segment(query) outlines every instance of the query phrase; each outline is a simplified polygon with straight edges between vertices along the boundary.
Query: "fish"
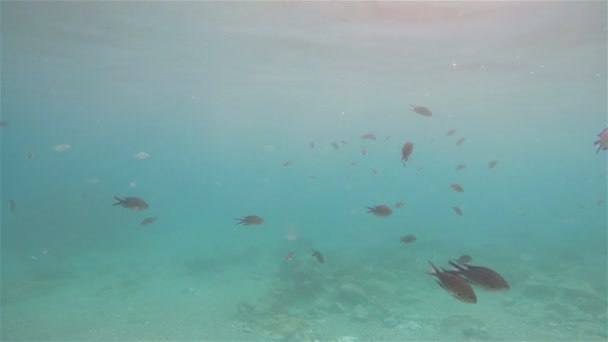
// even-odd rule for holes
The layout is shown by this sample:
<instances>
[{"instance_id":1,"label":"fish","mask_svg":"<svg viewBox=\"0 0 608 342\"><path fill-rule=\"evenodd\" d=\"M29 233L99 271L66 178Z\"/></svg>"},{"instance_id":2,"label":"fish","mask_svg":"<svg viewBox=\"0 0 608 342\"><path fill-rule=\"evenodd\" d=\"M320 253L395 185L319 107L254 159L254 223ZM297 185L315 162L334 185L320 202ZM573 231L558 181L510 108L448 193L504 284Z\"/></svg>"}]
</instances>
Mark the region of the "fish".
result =
<instances>
[{"instance_id":1,"label":"fish","mask_svg":"<svg viewBox=\"0 0 608 342\"><path fill-rule=\"evenodd\" d=\"M157 219L157 217L150 217L143 219L140 223L140 225L148 225L154 223Z\"/></svg>"},{"instance_id":2,"label":"fish","mask_svg":"<svg viewBox=\"0 0 608 342\"><path fill-rule=\"evenodd\" d=\"M288 262L292 262L294 260L294 256L295 252L288 252L284 258L285 261Z\"/></svg>"},{"instance_id":3,"label":"fish","mask_svg":"<svg viewBox=\"0 0 608 342\"><path fill-rule=\"evenodd\" d=\"M406 203L399 201L401 202L397 202L394 206L396 208L400 208L406 205L404 204Z\"/></svg>"},{"instance_id":4,"label":"fish","mask_svg":"<svg viewBox=\"0 0 608 342\"><path fill-rule=\"evenodd\" d=\"M36 158L36 152L32 151L28 153L27 158L28 160L32 160Z\"/></svg>"},{"instance_id":5,"label":"fish","mask_svg":"<svg viewBox=\"0 0 608 342\"><path fill-rule=\"evenodd\" d=\"M601 150L608 150L608 128L606 128L599 134L598 135L599 139L598 140L594 142L594 146L597 145L598 147L596 151L596 155Z\"/></svg>"},{"instance_id":6,"label":"fish","mask_svg":"<svg viewBox=\"0 0 608 342\"><path fill-rule=\"evenodd\" d=\"M7 127L9 126L9 122L4 120L1 120L0 123L0 127Z\"/></svg>"},{"instance_id":7,"label":"fish","mask_svg":"<svg viewBox=\"0 0 608 342\"><path fill-rule=\"evenodd\" d=\"M368 133L363 135L362 134L362 139L369 140L376 140L376 135L372 133Z\"/></svg>"},{"instance_id":8,"label":"fish","mask_svg":"<svg viewBox=\"0 0 608 342\"><path fill-rule=\"evenodd\" d=\"M385 139L385 141L389 141L391 137L392 136L386 136Z\"/></svg>"},{"instance_id":9,"label":"fish","mask_svg":"<svg viewBox=\"0 0 608 342\"><path fill-rule=\"evenodd\" d=\"M11 199L10 201L9 199L9 207L11 212L14 213L16 209L16 205L15 201Z\"/></svg>"},{"instance_id":10,"label":"fish","mask_svg":"<svg viewBox=\"0 0 608 342\"><path fill-rule=\"evenodd\" d=\"M320 252L313 249L311 249L313 253L312 254L317 260L319 263L324 264L325 260L324 257Z\"/></svg>"},{"instance_id":11,"label":"fish","mask_svg":"<svg viewBox=\"0 0 608 342\"><path fill-rule=\"evenodd\" d=\"M506 291L510 290L510 286L503 276L497 272L489 268L464 264L460 264L450 261L450 264L458 274L466 279L473 284L487 291L495 292Z\"/></svg>"},{"instance_id":12,"label":"fish","mask_svg":"<svg viewBox=\"0 0 608 342\"><path fill-rule=\"evenodd\" d=\"M361 146L361 152L362 156L365 156L366 154L366 150L364 146Z\"/></svg>"},{"instance_id":13,"label":"fish","mask_svg":"<svg viewBox=\"0 0 608 342\"><path fill-rule=\"evenodd\" d=\"M413 143L409 142L406 142L403 147L402 150L402 161L404 166L411 156L413 152L414 148L414 147Z\"/></svg>"},{"instance_id":14,"label":"fish","mask_svg":"<svg viewBox=\"0 0 608 342\"><path fill-rule=\"evenodd\" d=\"M371 169L374 174L377 175L378 174L378 170L375 168L373 168Z\"/></svg>"},{"instance_id":15,"label":"fish","mask_svg":"<svg viewBox=\"0 0 608 342\"><path fill-rule=\"evenodd\" d=\"M417 239L415 235L410 234L408 235L402 236L399 241L405 244L410 244L416 242Z\"/></svg>"},{"instance_id":16,"label":"fish","mask_svg":"<svg viewBox=\"0 0 608 342\"><path fill-rule=\"evenodd\" d=\"M243 225L247 226L252 225L260 225L264 223L265 221L262 217L255 215L249 215L241 218L237 218L234 220L238 220L237 225Z\"/></svg>"},{"instance_id":17,"label":"fish","mask_svg":"<svg viewBox=\"0 0 608 342\"><path fill-rule=\"evenodd\" d=\"M455 129L451 129L446 132L446 136L452 136L456 131Z\"/></svg>"},{"instance_id":18,"label":"fish","mask_svg":"<svg viewBox=\"0 0 608 342\"><path fill-rule=\"evenodd\" d=\"M434 264L428 261L432 268L432 271L428 274L435 276L437 284L449 293L453 297L465 303L473 304L477 303L477 298L475 293L468 281L462 278L455 273L446 270L442 268L439 270Z\"/></svg>"},{"instance_id":19,"label":"fish","mask_svg":"<svg viewBox=\"0 0 608 342\"><path fill-rule=\"evenodd\" d=\"M459 164L454 168L457 170L462 170L466 168L467 167L466 164Z\"/></svg>"},{"instance_id":20,"label":"fish","mask_svg":"<svg viewBox=\"0 0 608 342\"><path fill-rule=\"evenodd\" d=\"M465 143L466 138L464 137L463 137L459 139L456 143L458 146L462 144L464 141Z\"/></svg>"},{"instance_id":21,"label":"fish","mask_svg":"<svg viewBox=\"0 0 608 342\"><path fill-rule=\"evenodd\" d=\"M452 208L457 215L459 216L463 216L463 211L458 207L452 207Z\"/></svg>"},{"instance_id":22,"label":"fish","mask_svg":"<svg viewBox=\"0 0 608 342\"><path fill-rule=\"evenodd\" d=\"M288 160L284 162L283 165L285 167L289 166L292 162L292 160Z\"/></svg>"},{"instance_id":23,"label":"fish","mask_svg":"<svg viewBox=\"0 0 608 342\"><path fill-rule=\"evenodd\" d=\"M453 190L460 193L464 192L464 191L463 187L459 184L455 183L449 185Z\"/></svg>"},{"instance_id":24,"label":"fish","mask_svg":"<svg viewBox=\"0 0 608 342\"><path fill-rule=\"evenodd\" d=\"M470 255L466 255L466 254L461 256L457 259L454 261L460 264L464 264L468 263L472 261L472 257Z\"/></svg>"},{"instance_id":25,"label":"fish","mask_svg":"<svg viewBox=\"0 0 608 342\"><path fill-rule=\"evenodd\" d=\"M332 142L332 147L337 150L339 149L339 145L335 142Z\"/></svg>"},{"instance_id":26,"label":"fish","mask_svg":"<svg viewBox=\"0 0 608 342\"><path fill-rule=\"evenodd\" d=\"M311 141L309 145L310 148L313 149L314 149L315 145L314 141Z\"/></svg>"},{"instance_id":27,"label":"fish","mask_svg":"<svg viewBox=\"0 0 608 342\"><path fill-rule=\"evenodd\" d=\"M390 216L393 212L393 211L389 206L382 204L383 205L379 205L372 207L365 207L369 210L367 212L375 215L381 217L386 217Z\"/></svg>"},{"instance_id":28,"label":"fish","mask_svg":"<svg viewBox=\"0 0 608 342\"><path fill-rule=\"evenodd\" d=\"M415 112L420 115L428 117L432 116L432 112L427 108L422 106L418 106L410 105L411 106L411 110Z\"/></svg>"},{"instance_id":29,"label":"fish","mask_svg":"<svg viewBox=\"0 0 608 342\"><path fill-rule=\"evenodd\" d=\"M131 210L139 211L147 209L149 206L143 199L136 197L126 197L122 199L118 198L119 197L114 197L117 202L112 205L114 206L118 206L118 205Z\"/></svg>"},{"instance_id":30,"label":"fish","mask_svg":"<svg viewBox=\"0 0 608 342\"><path fill-rule=\"evenodd\" d=\"M495 167L497 165L498 161L497 160L493 160L488 164L488 168L491 169Z\"/></svg>"},{"instance_id":31,"label":"fish","mask_svg":"<svg viewBox=\"0 0 608 342\"><path fill-rule=\"evenodd\" d=\"M357 166L357 162L355 161L351 162L350 165L354 167Z\"/></svg>"},{"instance_id":32,"label":"fish","mask_svg":"<svg viewBox=\"0 0 608 342\"><path fill-rule=\"evenodd\" d=\"M347 141L343 140L341 140L341 142L343 145L347 145L348 144Z\"/></svg>"}]
</instances>

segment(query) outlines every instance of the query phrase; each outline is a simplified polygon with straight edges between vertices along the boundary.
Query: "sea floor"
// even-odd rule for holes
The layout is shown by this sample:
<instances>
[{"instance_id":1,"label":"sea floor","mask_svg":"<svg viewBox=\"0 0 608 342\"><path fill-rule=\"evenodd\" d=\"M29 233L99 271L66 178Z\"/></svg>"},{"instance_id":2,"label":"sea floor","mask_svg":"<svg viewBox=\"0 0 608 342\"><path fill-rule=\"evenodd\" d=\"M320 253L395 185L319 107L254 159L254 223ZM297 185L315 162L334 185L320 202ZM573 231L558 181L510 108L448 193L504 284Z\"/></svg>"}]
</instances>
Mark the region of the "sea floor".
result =
<instances>
[{"instance_id":1,"label":"sea floor","mask_svg":"<svg viewBox=\"0 0 608 342\"><path fill-rule=\"evenodd\" d=\"M413 257L402 247L397 255L382 248L358 250L356 254L338 256L338 250L325 251L327 262L321 265L308 254L297 254L294 262L284 262L283 256L261 251L217 257L189 252L178 256L153 259L129 249L117 250L111 253L82 255L77 258L49 254L16 260L2 259L1 340L6 341L133 341L137 340L290 341L483 341L607 341L608 335L605 261L594 265L599 256L571 253L565 259L561 250L539 253L521 250L515 259L483 258L510 281L511 291L502 293L490 293L477 290L478 304L465 304L453 299L426 273L429 259L446 266L436 254L422 252Z\"/></svg>"}]
</instances>

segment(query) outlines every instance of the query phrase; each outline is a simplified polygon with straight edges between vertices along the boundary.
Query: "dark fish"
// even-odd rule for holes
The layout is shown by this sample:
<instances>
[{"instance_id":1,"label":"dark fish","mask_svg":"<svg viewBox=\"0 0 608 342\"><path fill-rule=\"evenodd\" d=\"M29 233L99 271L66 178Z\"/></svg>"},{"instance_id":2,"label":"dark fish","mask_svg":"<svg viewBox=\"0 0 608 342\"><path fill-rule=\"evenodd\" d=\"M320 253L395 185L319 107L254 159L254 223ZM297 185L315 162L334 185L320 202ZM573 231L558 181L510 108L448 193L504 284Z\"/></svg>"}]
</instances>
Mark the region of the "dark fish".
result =
<instances>
[{"instance_id":1,"label":"dark fish","mask_svg":"<svg viewBox=\"0 0 608 342\"><path fill-rule=\"evenodd\" d=\"M462 255L455 261L460 264L464 264L468 263L472 261L472 257L469 255Z\"/></svg>"},{"instance_id":2,"label":"dark fish","mask_svg":"<svg viewBox=\"0 0 608 342\"><path fill-rule=\"evenodd\" d=\"M371 169L374 174L377 175L378 174L378 170L375 168L373 168Z\"/></svg>"},{"instance_id":3,"label":"dark fish","mask_svg":"<svg viewBox=\"0 0 608 342\"><path fill-rule=\"evenodd\" d=\"M432 112L427 108L422 106L417 106L411 105L411 110L415 112L420 115L429 117L432 116Z\"/></svg>"},{"instance_id":4,"label":"dark fish","mask_svg":"<svg viewBox=\"0 0 608 342\"><path fill-rule=\"evenodd\" d=\"M115 197L115 199L117 202L113 204L113 206L117 206L118 205L128 209L139 211L144 210L148 208L148 204L142 199L137 197L126 197L122 199Z\"/></svg>"},{"instance_id":5,"label":"dark fish","mask_svg":"<svg viewBox=\"0 0 608 342\"><path fill-rule=\"evenodd\" d=\"M593 145L597 145L598 147L596 151L596 155L601 149L606 150L608 150L608 128L606 128L599 134L598 135L599 139L593 143L595 144Z\"/></svg>"},{"instance_id":6,"label":"dark fish","mask_svg":"<svg viewBox=\"0 0 608 342\"><path fill-rule=\"evenodd\" d=\"M414 147L413 143L409 142L406 142L403 147L402 150L402 161L404 166L406 165L404 164L408 161L412 154L414 149Z\"/></svg>"},{"instance_id":7,"label":"dark fish","mask_svg":"<svg viewBox=\"0 0 608 342\"><path fill-rule=\"evenodd\" d=\"M322 265L325 261L325 260L323 256L320 252L313 249L311 249L313 253L312 256L314 256Z\"/></svg>"},{"instance_id":8,"label":"dark fish","mask_svg":"<svg viewBox=\"0 0 608 342\"><path fill-rule=\"evenodd\" d=\"M356 165L357 167L357 163L358 162L355 161L351 162L351 166L355 167Z\"/></svg>"},{"instance_id":9,"label":"dark fish","mask_svg":"<svg viewBox=\"0 0 608 342\"><path fill-rule=\"evenodd\" d=\"M332 147L337 150L339 149L339 145L335 142L332 142Z\"/></svg>"},{"instance_id":10,"label":"dark fish","mask_svg":"<svg viewBox=\"0 0 608 342\"><path fill-rule=\"evenodd\" d=\"M433 263L429 262L433 271L428 273L436 277L436 282L453 297L463 302L473 304L477 302L477 298L473 289L469 283L454 272L447 271L441 267L441 270L437 269Z\"/></svg>"},{"instance_id":11,"label":"dark fish","mask_svg":"<svg viewBox=\"0 0 608 342\"><path fill-rule=\"evenodd\" d=\"M463 216L463 211L458 207L452 207L452 208L458 216Z\"/></svg>"},{"instance_id":12,"label":"dark fish","mask_svg":"<svg viewBox=\"0 0 608 342\"><path fill-rule=\"evenodd\" d=\"M399 241L405 244L410 244L415 242L416 240L416 236L411 234L403 236L402 236Z\"/></svg>"},{"instance_id":13,"label":"dark fish","mask_svg":"<svg viewBox=\"0 0 608 342\"><path fill-rule=\"evenodd\" d=\"M460 145L467 139L463 137L459 139L456 143L458 145Z\"/></svg>"},{"instance_id":14,"label":"dark fish","mask_svg":"<svg viewBox=\"0 0 608 342\"><path fill-rule=\"evenodd\" d=\"M398 202L393 206L396 208L400 208L404 206L406 204L403 202Z\"/></svg>"},{"instance_id":15,"label":"dark fish","mask_svg":"<svg viewBox=\"0 0 608 342\"><path fill-rule=\"evenodd\" d=\"M3 120L1 121L0 122L0 127L7 127L9 126L9 122L4 120Z\"/></svg>"},{"instance_id":16,"label":"dark fish","mask_svg":"<svg viewBox=\"0 0 608 342\"><path fill-rule=\"evenodd\" d=\"M370 207L365 207L369 210L367 212L373 214L377 216L384 217L390 216L393 212L393 211L389 206L385 205L376 205L378 206Z\"/></svg>"},{"instance_id":17,"label":"dark fish","mask_svg":"<svg viewBox=\"0 0 608 342\"><path fill-rule=\"evenodd\" d=\"M372 133L368 133L363 135L362 134L362 139L371 140L376 140L376 135Z\"/></svg>"},{"instance_id":18,"label":"dark fish","mask_svg":"<svg viewBox=\"0 0 608 342\"><path fill-rule=\"evenodd\" d=\"M361 152L362 156L365 156L366 154L366 150L364 146L361 146Z\"/></svg>"},{"instance_id":19,"label":"dark fish","mask_svg":"<svg viewBox=\"0 0 608 342\"><path fill-rule=\"evenodd\" d=\"M455 184L450 184L450 187L457 192L461 193L465 191L464 190L463 188L460 184L454 183Z\"/></svg>"},{"instance_id":20,"label":"dark fish","mask_svg":"<svg viewBox=\"0 0 608 342\"><path fill-rule=\"evenodd\" d=\"M157 217L150 217L143 219L140 223L140 225L148 225L154 223L157 219Z\"/></svg>"},{"instance_id":21,"label":"dark fish","mask_svg":"<svg viewBox=\"0 0 608 342\"><path fill-rule=\"evenodd\" d=\"M310 147L312 150L315 146L314 141L311 141L309 147L310 145Z\"/></svg>"},{"instance_id":22,"label":"dark fish","mask_svg":"<svg viewBox=\"0 0 608 342\"><path fill-rule=\"evenodd\" d=\"M457 131L454 129L450 129L452 130L447 131L446 136L451 136Z\"/></svg>"},{"instance_id":23,"label":"dark fish","mask_svg":"<svg viewBox=\"0 0 608 342\"><path fill-rule=\"evenodd\" d=\"M462 170L466 168L467 167L466 164L461 164L457 165L455 169L458 170Z\"/></svg>"},{"instance_id":24,"label":"dark fish","mask_svg":"<svg viewBox=\"0 0 608 342\"><path fill-rule=\"evenodd\" d=\"M468 265L469 264L464 264L460 265L451 261L450 260L450 265L455 268L455 271L462 276L475 285L480 287L485 290L490 291L506 291L510 289L510 286L504 278L500 274L493 270L485 267Z\"/></svg>"},{"instance_id":25,"label":"dark fish","mask_svg":"<svg viewBox=\"0 0 608 342\"><path fill-rule=\"evenodd\" d=\"M238 220L237 225L247 225L245 226L254 225L259 225L263 223L264 223L264 219L261 217L254 215L249 215L241 218L237 218L234 220Z\"/></svg>"},{"instance_id":26,"label":"dark fish","mask_svg":"<svg viewBox=\"0 0 608 342\"><path fill-rule=\"evenodd\" d=\"M16 204L14 200L10 199L12 200L9 200L9 205L10 211L14 213L16 208Z\"/></svg>"},{"instance_id":27,"label":"dark fish","mask_svg":"<svg viewBox=\"0 0 608 342\"><path fill-rule=\"evenodd\" d=\"M292 160L288 160L284 162L283 166L285 167L289 166L292 162Z\"/></svg>"},{"instance_id":28,"label":"dark fish","mask_svg":"<svg viewBox=\"0 0 608 342\"><path fill-rule=\"evenodd\" d=\"M490 169L494 168L497 165L498 161L496 160L491 161L488 165L489 170Z\"/></svg>"}]
</instances>

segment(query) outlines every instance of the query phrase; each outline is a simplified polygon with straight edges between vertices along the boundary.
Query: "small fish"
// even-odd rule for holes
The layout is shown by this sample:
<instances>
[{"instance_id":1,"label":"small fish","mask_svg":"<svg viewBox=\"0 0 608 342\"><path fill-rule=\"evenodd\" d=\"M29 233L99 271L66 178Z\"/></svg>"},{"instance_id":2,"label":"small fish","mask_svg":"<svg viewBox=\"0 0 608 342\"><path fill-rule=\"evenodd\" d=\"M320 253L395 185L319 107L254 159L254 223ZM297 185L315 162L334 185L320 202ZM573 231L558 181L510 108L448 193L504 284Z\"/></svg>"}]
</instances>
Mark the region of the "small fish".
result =
<instances>
[{"instance_id":1,"label":"small fish","mask_svg":"<svg viewBox=\"0 0 608 342\"><path fill-rule=\"evenodd\" d=\"M413 143L409 142L406 142L403 147L402 150L402 161L404 166L411 156L413 152L414 148L414 147Z\"/></svg>"},{"instance_id":2,"label":"small fish","mask_svg":"<svg viewBox=\"0 0 608 342\"><path fill-rule=\"evenodd\" d=\"M376 175L378 174L378 170L375 168L373 168L371 169L375 176Z\"/></svg>"},{"instance_id":3,"label":"small fish","mask_svg":"<svg viewBox=\"0 0 608 342\"><path fill-rule=\"evenodd\" d=\"M114 197L117 202L113 204L113 206L117 206L118 205L128 209L133 210L139 211L144 210L148 208L148 204L142 199L137 197L126 197L122 199L118 198L119 197Z\"/></svg>"},{"instance_id":4,"label":"small fish","mask_svg":"<svg viewBox=\"0 0 608 342\"><path fill-rule=\"evenodd\" d=\"M405 204L404 202L398 202L393 206L396 208L400 208L406 205Z\"/></svg>"},{"instance_id":5,"label":"small fish","mask_svg":"<svg viewBox=\"0 0 608 342\"><path fill-rule=\"evenodd\" d=\"M437 284L455 298L463 302L472 304L477 303L477 298L475 292L469 283L454 272L448 271L442 268L440 270L433 264L429 262L433 270L428 274L435 276Z\"/></svg>"},{"instance_id":6,"label":"small fish","mask_svg":"<svg viewBox=\"0 0 608 342\"><path fill-rule=\"evenodd\" d=\"M598 147L596 151L596 155L601 150L608 150L608 128L606 128L599 134L598 135L599 139L598 140L594 142L594 146L597 145Z\"/></svg>"},{"instance_id":7,"label":"small fish","mask_svg":"<svg viewBox=\"0 0 608 342\"><path fill-rule=\"evenodd\" d=\"M11 199L10 201L9 199L9 207L11 212L14 213L16 209L16 205L15 201Z\"/></svg>"},{"instance_id":8,"label":"small fish","mask_svg":"<svg viewBox=\"0 0 608 342\"><path fill-rule=\"evenodd\" d=\"M148 225L154 223L157 219L157 217L150 217L143 219L140 223L140 225Z\"/></svg>"},{"instance_id":9,"label":"small fish","mask_svg":"<svg viewBox=\"0 0 608 342\"><path fill-rule=\"evenodd\" d=\"M456 143L458 146L462 144L464 141L465 143L466 138L464 137L463 137L459 139Z\"/></svg>"},{"instance_id":10,"label":"small fish","mask_svg":"<svg viewBox=\"0 0 608 342\"><path fill-rule=\"evenodd\" d=\"M335 142L332 142L332 147L337 150L339 149L339 145Z\"/></svg>"},{"instance_id":11,"label":"small fish","mask_svg":"<svg viewBox=\"0 0 608 342\"><path fill-rule=\"evenodd\" d=\"M446 136L451 136L457 131L454 129L450 129L452 130L447 131Z\"/></svg>"},{"instance_id":12,"label":"small fish","mask_svg":"<svg viewBox=\"0 0 608 342\"><path fill-rule=\"evenodd\" d=\"M415 112L420 115L428 117L432 116L432 112L427 108L422 106L418 106L410 105L411 106L411 110Z\"/></svg>"},{"instance_id":13,"label":"small fish","mask_svg":"<svg viewBox=\"0 0 608 342\"><path fill-rule=\"evenodd\" d=\"M363 135L362 134L362 139L367 140L376 140L376 135L372 133L368 133Z\"/></svg>"},{"instance_id":14,"label":"small fish","mask_svg":"<svg viewBox=\"0 0 608 342\"><path fill-rule=\"evenodd\" d=\"M237 225L247 225L245 226L254 225L259 225L264 223L265 222L263 218L255 215L249 215L241 218L237 218L234 220L238 220Z\"/></svg>"},{"instance_id":15,"label":"small fish","mask_svg":"<svg viewBox=\"0 0 608 342\"><path fill-rule=\"evenodd\" d=\"M294 260L294 256L295 252L288 252L286 256L284 257L284 261L289 262L293 262Z\"/></svg>"},{"instance_id":16,"label":"small fish","mask_svg":"<svg viewBox=\"0 0 608 342\"><path fill-rule=\"evenodd\" d=\"M355 161L353 161L353 163L352 161L350 165L354 167L357 166L357 162Z\"/></svg>"},{"instance_id":17,"label":"small fish","mask_svg":"<svg viewBox=\"0 0 608 342\"><path fill-rule=\"evenodd\" d=\"M491 169L495 167L496 167L496 166L498 162L497 160L495 160L491 161L488 165L488 168Z\"/></svg>"},{"instance_id":18,"label":"small fish","mask_svg":"<svg viewBox=\"0 0 608 342\"><path fill-rule=\"evenodd\" d=\"M32 151L28 153L27 158L28 160L32 160L36 158L36 152Z\"/></svg>"},{"instance_id":19,"label":"small fish","mask_svg":"<svg viewBox=\"0 0 608 342\"><path fill-rule=\"evenodd\" d=\"M391 137L392 136L386 136L385 139L385 141L389 141Z\"/></svg>"},{"instance_id":20,"label":"small fish","mask_svg":"<svg viewBox=\"0 0 608 342\"><path fill-rule=\"evenodd\" d=\"M455 183L449 185L453 190L460 193L464 192L464 191L463 187L459 184Z\"/></svg>"},{"instance_id":21,"label":"small fish","mask_svg":"<svg viewBox=\"0 0 608 342\"><path fill-rule=\"evenodd\" d=\"M410 244L416 242L416 240L417 240L415 235L410 234L408 235L402 236L399 241L405 244Z\"/></svg>"},{"instance_id":22,"label":"small fish","mask_svg":"<svg viewBox=\"0 0 608 342\"><path fill-rule=\"evenodd\" d=\"M382 204L384 205L379 205L372 207L365 207L369 210L366 212L374 214L376 216L382 217L386 217L390 216L393 212L393 211L389 206Z\"/></svg>"},{"instance_id":23,"label":"small fish","mask_svg":"<svg viewBox=\"0 0 608 342\"><path fill-rule=\"evenodd\" d=\"M292 160L288 160L284 162L283 165L285 167L289 166L290 164L291 166Z\"/></svg>"},{"instance_id":24,"label":"small fish","mask_svg":"<svg viewBox=\"0 0 608 342\"><path fill-rule=\"evenodd\" d=\"M467 167L466 164L458 164L455 169L458 170L462 170L466 168Z\"/></svg>"},{"instance_id":25,"label":"small fish","mask_svg":"<svg viewBox=\"0 0 608 342\"><path fill-rule=\"evenodd\" d=\"M468 263L472 261L472 257L470 255L466 255L466 254L461 256L457 259L455 261L460 264L464 264Z\"/></svg>"},{"instance_id":26,"label":"small fish","mask_svg":"<svg viewBox=\"0 0 608 342\"><path fill-rule=\"evenodd\" d=\"M7 127L9 126L9 122L4 120L3 120L1 121L0 122L0 127Z\"/></svg>"},{"instance_id":27,"label":"small fish","mask_svg":"<svg viewBox=\"0 0 608 342\"><path fill-rule=\"evenodd\" d=\"M361 152L362 156L365 156L366 154L366 150L364 146L361 146Z\"/></svg>"},{"instance_id":28,"label":"small fish","mask_svg":"<svg viewBox=\"0 0 608 342\"><path fill-rule=\"evenodd\" d=\"M325 261L324 256L318 251L311 249L313 253L311 254L317 259L318 263L319 261L322 265Z\"/></svg>"},{"instance_id":29,"label":"small fish","mask_svg":"<svg viewBox=\"0 0 608 342\"><path fill-rule=\"evenodd\" d=\"M463 211L458 207L452 207L452 208L457 215L459 216L463 216Z\"/></svg>"},{"instance_id":30,"label":"small fish","mask_svg":"<svg viewBox=\"0 0 608 342\"><path fill-rule=\"evenodd\" d=\"M311 149L314 149L315 145L314 141L311 141L309 145Z\"/></svg>"},{"instance_id":31,"label":"small fish","mask_svg":"<svg viewBox=\"0 0 608 342\"><path fill-rule=\"evenodd\" d=\"M343 140L341 140L341 142L343 145L347 145L348 144L347 141Z\"/></svg>"},{"instance_id":32,"label":"small fish","mask_svg":"<svg viewBox=\"0 0 608 342\"><path fill-rule=\"evenodd\" d=\"M485 267L468 265L469 264L464 264L460 265L451 261L450 264L454 268L458 275L462 276L475 285L485 290L494 292L503 291L508 291L511 287L504 278L500 274L493 270Z\"/></svg>"}]
</instances>

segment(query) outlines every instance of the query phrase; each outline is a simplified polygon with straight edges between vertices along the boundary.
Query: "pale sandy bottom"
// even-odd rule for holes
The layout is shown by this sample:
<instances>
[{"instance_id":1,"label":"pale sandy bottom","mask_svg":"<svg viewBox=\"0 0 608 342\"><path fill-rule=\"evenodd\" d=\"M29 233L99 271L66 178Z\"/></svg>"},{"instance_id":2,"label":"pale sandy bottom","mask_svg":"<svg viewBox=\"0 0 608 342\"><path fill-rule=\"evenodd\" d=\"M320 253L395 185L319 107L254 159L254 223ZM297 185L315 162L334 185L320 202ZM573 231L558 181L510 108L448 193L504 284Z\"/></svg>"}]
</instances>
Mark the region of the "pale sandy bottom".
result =
<instances>
[{"instance_id":1,"label":"pale sandy bottom","mask_svg":"<svg viewBox=\"0 0 608 342\"><path fill-rule=\"evenodd\" d=\"M151 263L128 252L97 258L92 257L76 260L24 260L3 270L2 293L2 341L64 341L205 340L228 341L257 340L361 341L382 340L389 341L418 340L451 341L457 340L532 341L607 341L606 271L588 263L587 258L559 263L545 261L556 259L549 255L545 259L525 252L510 266L499 260L493 261L512 285L512 290L504 293L489 293L477 290L479 302L473 306L453 300L426 274L427 260L437 256L430 254L403 261L403 255L387 258L382 266L377 264L385 251L370 251L334 259L321 266L309 255L299 255L294 263L285 263L280 255L275 259L264 256L253 258L237 255L231 258L184 256ZM372 262L368 256L373 253L380 257Z\"/></svg>"}]
</instances>

